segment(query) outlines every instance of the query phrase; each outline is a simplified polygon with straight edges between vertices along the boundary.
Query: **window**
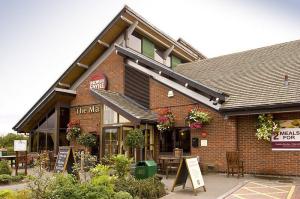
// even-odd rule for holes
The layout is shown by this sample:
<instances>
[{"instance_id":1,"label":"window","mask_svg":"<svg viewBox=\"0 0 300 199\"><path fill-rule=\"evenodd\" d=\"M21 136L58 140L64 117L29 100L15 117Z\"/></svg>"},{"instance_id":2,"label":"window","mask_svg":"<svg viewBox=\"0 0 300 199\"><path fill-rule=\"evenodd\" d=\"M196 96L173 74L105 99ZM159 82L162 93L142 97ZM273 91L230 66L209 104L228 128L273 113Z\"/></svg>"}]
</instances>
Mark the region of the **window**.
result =
<instances>
[{"instance_id":1,"label":"window","mask_svg":"<svg viewBox=\"0 0 300 199\"><path fill-rule=\"evenodd\" d=\"M106 124L114 124L118 123L118 114L110 108L109 107L104 105L104 114L103 123Z\"/></svg>"},{"instance_id":2,"label":"window","mask_svg":"<svg viewBox=\"0 0 300 199\"><path fill-rule=\"evenodd\" d=\"M143 38L142 41L142 54L143 54L150 58L154 59L154 50L155 46L154 45L151 41L146 38Z\"/></svg>"},{"instance_id":3,"label":"window","mask_svg":"<svg viewBox=\"0 0 300 199\"><path fill-rule=\"evenodd\" d=\"M181 64L181 60L175 56L173 54L171 57L171 67L174 68L179 64Z\"/></svg>"},{"instance_id":4,"label":"window","mask_svg":"<svg viewBox=\"0 0 300 199\"><path fill-rule=\"evenodd\" d=\"M125 123L129 123L131 122L124 117L119 114L111 109L111 108L105 105L104 105L103 122L105 124L112 124Z\"/></svg>"}]
</instances>

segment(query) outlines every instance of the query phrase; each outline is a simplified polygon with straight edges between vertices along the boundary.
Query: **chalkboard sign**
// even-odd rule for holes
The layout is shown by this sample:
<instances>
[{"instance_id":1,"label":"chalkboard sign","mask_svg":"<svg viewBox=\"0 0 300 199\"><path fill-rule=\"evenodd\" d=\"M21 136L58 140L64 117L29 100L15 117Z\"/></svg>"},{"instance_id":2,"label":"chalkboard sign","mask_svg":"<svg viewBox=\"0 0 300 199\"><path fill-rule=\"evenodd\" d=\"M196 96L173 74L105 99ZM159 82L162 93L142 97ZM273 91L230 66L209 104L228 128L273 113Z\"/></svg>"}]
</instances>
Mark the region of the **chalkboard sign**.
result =
<instances>
[{"instance_id":1,"label":"chalkboard sign","mask_svg":"<svg viewBox=\"0 0 300 199\"><path fill-rule=\"evenodd\" d=\"M201 172L198 161L196 157L192 158L183 157L181 160L179 168L171 191L173 192L175 187L179 186L183 186L183 190L185 187L185 186L188 176L190 177L195 195L197 195L196 189L203 187L204 191L206 191L206 190Z\"/></svg>"},{"instance_id":2,"label":"chalkboard sign","mask_svg":"<svg viewBox=\"0 0 300 199\"><path fill-rule=\"evenodd\" d=\"M74 155L72 151L72 148L68 146L61 146L60 148L59 146L59 151L57 157L54 169L55 172L59 173L60 172L64 172L67 168L68 173L71 173L72 165L74 162Z\"/></svg>"}]
</instances>

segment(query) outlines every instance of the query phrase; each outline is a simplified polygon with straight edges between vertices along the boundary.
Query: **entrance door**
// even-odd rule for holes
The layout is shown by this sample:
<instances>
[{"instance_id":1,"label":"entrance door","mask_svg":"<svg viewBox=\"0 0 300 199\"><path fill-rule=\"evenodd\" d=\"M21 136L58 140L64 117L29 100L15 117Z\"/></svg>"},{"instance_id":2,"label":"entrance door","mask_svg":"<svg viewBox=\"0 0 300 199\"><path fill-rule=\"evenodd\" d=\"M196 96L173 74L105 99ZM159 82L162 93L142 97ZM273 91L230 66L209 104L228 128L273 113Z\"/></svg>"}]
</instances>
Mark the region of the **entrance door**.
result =
<instances>
[{"instance_id":1,"label":"entrance door","mask_svg":"<svg viewBox=\"0 0 300 199\"><path fill-rule=\"evenodd\" d=\"M104 128L104 155L107 156L111 156L119 153L119 144L118 140L119 134L119 129L117 128Z\"/></svg>"}]
</instances>

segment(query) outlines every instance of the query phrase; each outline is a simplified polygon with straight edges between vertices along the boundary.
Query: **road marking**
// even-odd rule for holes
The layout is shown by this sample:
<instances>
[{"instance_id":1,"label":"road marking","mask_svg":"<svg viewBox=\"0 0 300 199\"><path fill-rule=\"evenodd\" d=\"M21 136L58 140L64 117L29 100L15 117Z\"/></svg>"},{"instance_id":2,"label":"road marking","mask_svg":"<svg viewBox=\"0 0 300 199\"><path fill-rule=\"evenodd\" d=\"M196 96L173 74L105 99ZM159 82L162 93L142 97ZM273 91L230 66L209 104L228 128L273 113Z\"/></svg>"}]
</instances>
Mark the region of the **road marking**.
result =
<instances>
[{"instance_id":1,"label":"road marking","mask_svg":"<svg viewBox=\"0 0 300 199\"><path fill-rule=\"evenodd\" d=\"M291 199L293 195L295 188L295 186L291 186L293 187L291 188L287 197L287 199Z\"/></svg>"},{"instance_id":2,"label":"road marking","mask_svg":"<svg viewBox=\"0 0 300 199\"><path fill-rule=\"evenodd\" d=\"M262 195L275 199L281 199L274 196L271 196L264 193L253 190L249 189L246 187L243 188L253 192L259 194L257 195Z\"/></svg>"}]
</instances>

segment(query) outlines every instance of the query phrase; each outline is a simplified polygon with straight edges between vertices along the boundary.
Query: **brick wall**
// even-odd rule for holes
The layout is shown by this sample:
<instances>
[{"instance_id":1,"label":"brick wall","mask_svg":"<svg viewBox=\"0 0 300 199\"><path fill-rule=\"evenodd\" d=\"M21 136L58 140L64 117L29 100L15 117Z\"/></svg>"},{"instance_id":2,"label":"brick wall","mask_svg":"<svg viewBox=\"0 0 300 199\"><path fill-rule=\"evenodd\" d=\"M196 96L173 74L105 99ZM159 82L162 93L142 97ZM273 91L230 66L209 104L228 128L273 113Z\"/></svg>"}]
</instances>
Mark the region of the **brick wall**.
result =
<instances>
[{"instance_id":1,"label":"brick wall","mask_svg":"<svg viewBox=\"0 0 300 199\"><path fill-rule=\"evenodd\" d=\"M266 141L258 140L255 135L256 131L256 127L257 115L255 116L242 116L237 118L238 124L238 131L239 149L241 153L241 157L245 163L245 168L246 172L250 173L282 175L300 175L300 152L280 151L272 151L271 143ZM284 114L274 114L275 119L289 120L294 119L300 119L300 113L286 113Z\"/></svg>"},{"instance_id":2,"label":"brick wall","mask_svg":"<svg viewBox=\"0 0 300 199\"><path fill-rule=\"evenodd\" d=\"M120 93L124 93L124 68L123 59L121 56L117 55L113 52L103 63L99 65L96 70L81 83L76 90L77 94L76 98L70 104L72 107L77 106L91 104L99 104L99 101L96 100L95 97L90 94L89 84L91 76L100 72L106 75L108 82L108 90L115 91ZM101 114L97 113L92 113L77 115L75 109L76 108L71 108L70 115L70 119L79 119L81 124L82 129L86 132L90 132L95 131L99 133L99 129L101 124L100 119Z\"/></svg>"},{"instance_id":3,"label":"brick wall","mask_svg":"<svg viewBox=\"0 0 300 199\"><path fill-rule=\"evenodd\" d=\"M226 151L231 151L236 150L236 144L237 140L236 135L236 119L234 118L226 119L221 115L213 109L201 104L198 104L193 100L178 92L173 90L174 92L174 97L168 99L167 95L168 91L172 89L152 79L150 81L150 107L152 110L157 112L160 108L165 107L169 107L175 116L176 125L180 127L186 126L185 125L184 119L191 108L198 106L202 110L209 113L209 114L213 119L211 123L203 128L201 131L205 131L208 132L207 141L208 139L208 146L204 147L192 148L191 154L200 156L201 161L205 163L212 163L216 165L220 171L225 171L226 161ZM195 129L191 131L191 137L198 137L200 141L200 138L200 129ZM159 147L156 148L159 150Z\"/></svg>"}]
</instances>

